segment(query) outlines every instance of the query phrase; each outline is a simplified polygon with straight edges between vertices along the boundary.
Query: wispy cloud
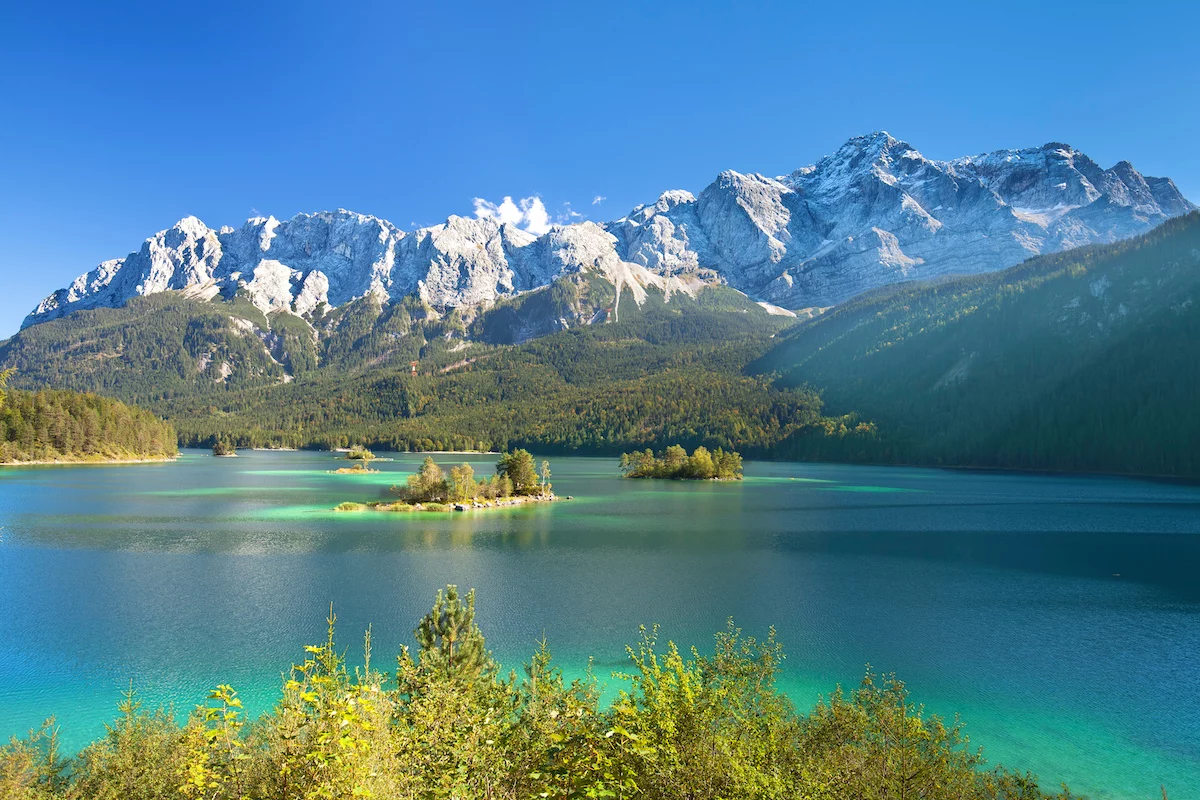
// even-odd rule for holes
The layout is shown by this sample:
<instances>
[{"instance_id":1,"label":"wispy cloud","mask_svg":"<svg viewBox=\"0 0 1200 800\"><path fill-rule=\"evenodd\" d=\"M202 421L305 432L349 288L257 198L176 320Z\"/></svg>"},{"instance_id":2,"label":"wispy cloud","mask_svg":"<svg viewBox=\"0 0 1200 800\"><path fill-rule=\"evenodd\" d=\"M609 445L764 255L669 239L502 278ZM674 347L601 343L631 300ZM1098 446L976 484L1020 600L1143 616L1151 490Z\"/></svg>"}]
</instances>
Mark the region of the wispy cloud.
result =
<instances>
[{"instance_id":1,"label":"wispy cloud","mask_svg":"<svg viewBox=\"0 0 1200 800\"><path fill-rule=\"evenodd\" d=\"M570 201L563 203L560 211L556 214L555 221L560 224L568 224L580 220L585 219L586 215L576 211L572 207Z\"/></svg>"},{"instance_id":2,"label":"wispy cloud","mask_svg":"<svg viewBox=\"0 0 1200 800\"><path fill-rule=\"evenodd\" d=\"M545 234L550 228L550 216L541 198L535 196L523 198L516 202L509 196L505 196L499 205L478 197L473 199L475 217L480 218L492 218L503 224L507 223L521 228L535 235Z\"/></svg>"},{"instance_id":3,"label":"wispy cloud","mask_svg":"<svg viewBox=\"0 0 1200 800\"><path fill-rule=\"evenodd\" d=\"M601 195L596 195L593 199L591 205L599 205L603 203L607 198Z\"/></svg>"}]
</instances>

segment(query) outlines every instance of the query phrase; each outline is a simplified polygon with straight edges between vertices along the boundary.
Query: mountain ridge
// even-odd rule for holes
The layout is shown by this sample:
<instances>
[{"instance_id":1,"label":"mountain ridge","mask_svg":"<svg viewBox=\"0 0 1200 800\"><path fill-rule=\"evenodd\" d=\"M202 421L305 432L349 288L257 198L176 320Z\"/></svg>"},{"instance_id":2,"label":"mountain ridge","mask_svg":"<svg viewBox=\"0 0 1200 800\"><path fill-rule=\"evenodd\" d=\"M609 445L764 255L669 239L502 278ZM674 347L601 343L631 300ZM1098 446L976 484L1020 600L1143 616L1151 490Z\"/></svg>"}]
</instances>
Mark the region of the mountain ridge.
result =
<instances>
[{"instance_id":1,"label":"mountain ridge","mask_svg":"<svg viewBox=\"0 0 1200 800\"><path fill-rule=\"evenodd\" d=\"M878 436L846 441L811 439L781 443L777 457L865 461L887 463L1187 476L1200 475L1200 459L1193 448L1200 426L1190 410L1200 385L1194 365L1200 348L1200 212L1190 212L1136 238L1033 258L1007 270L983 275L951 277L881 288L781 333L770 351L746 367L747 375L772 376L781 387L818 386L829 414L849 410L877 424Z\"/></svg>"},{"instance_id":2,"label":"mountain ridge","mask_svg":"<svg viewBox=\"0 0 1200 800\"><path fill-rule=\"evenodd\" d=\"M699 195L672 189L615 221L555 225L540 237L491 218L451 216L444 223L407 232L384 219L343 209L299 214L288 220L253 216L241 226L212 229L192 215L146 239L138 251L106 261L42 301L24 321L23 328L85 308L118 307L132 298L175 289L203 298L245 296L263 312L286 311L308 319L372 293L389 302L413 296L437 310L482 309L571 275L596 274L614 286L618 308L624 294L640 304L648 287L694 294L699 286L723 282L758 301L785 309L833 305L867 289L911 279L995 271L1036 255L1127 238L1195 208L1168 178L1144 177L1125 160L1106 170L1080 151L1058 142L943 161L927 159L910 145L882 131L852 139L815 163L778 177L724 170Z\"/></svg>"}]
</instances>

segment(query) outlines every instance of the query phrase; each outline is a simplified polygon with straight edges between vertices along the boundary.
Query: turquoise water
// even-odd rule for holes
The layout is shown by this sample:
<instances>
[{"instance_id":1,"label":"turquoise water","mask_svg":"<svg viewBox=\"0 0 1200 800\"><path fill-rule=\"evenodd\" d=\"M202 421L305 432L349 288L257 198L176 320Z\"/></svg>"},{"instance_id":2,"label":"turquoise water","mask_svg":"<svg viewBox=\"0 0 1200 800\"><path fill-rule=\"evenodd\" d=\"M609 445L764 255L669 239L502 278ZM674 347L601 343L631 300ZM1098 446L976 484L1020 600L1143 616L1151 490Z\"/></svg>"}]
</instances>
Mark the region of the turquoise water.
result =
<instances>
[{"instance_id":1,"label":"turquoise water","mask_svg":"<svg viewBox=\"0 0 1200 800\"><path fill-rule=\"evenodd\" d=\"M217 682L230 682L260 711L272 702L281 672L323 633L324 619L333 601L343 643L353 648L372 623L376 658L391 659L446 582L475 587L488 643L505 666L518 667L544 633L559 659L574 672L592 657L608 685L640 623L660 623L663 636L704 648L729 616L755 635L773 623L789 652L785 687L802 708L837 685L855 685L866 663L899 674L931 712L961 715L972 740L989 758L1102 798L1158 798L1163 783L1174 800L1200 796L1200 487L1109 478L1059 477L824 465L749 463L743 484L620 481L612 459L552 458L556 491L578 499L549 506L457 514L333 513L340 501L376 499L420 460L401 454L374 476L333 475L329 453L257 453L226 460L191 451L175 464L97 467L3 468L0 478L0 737L23 731L56 713L69 748L98 736L131 680L145 700L187 710ZM471 457L477 472L490 470L493 458Z\"/></svg>"}]
</instances>

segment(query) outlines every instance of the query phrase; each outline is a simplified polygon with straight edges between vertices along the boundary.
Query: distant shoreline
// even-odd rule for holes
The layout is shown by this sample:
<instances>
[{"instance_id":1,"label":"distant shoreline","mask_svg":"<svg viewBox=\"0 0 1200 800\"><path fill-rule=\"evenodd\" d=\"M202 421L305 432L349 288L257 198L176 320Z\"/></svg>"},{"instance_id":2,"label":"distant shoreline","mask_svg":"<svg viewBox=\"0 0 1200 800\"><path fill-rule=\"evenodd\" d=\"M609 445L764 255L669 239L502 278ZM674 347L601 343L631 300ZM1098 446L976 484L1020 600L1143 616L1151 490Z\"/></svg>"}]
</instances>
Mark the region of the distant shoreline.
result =
<instances>
[{"instance_id":1,"label":"distant shoreline","mask_svg":"<svg viewBox=\"0 0 1200 800\"><path fill-rule=\"evenodd\" d=\"M419 512L446 513L505 508L512 508L529 505L548 504L573 499L573 496L560 496L552 494L548 496L530 495L522 495L488 501L409 503L402 501L361 503L349 502L343 503L333 509L335 512L344 513L371 512L384 513L414 513Z\"/></svg>"},{"instance_id":2,"label":"distant shoreline","mask_svg":"<svg viewBox=\"0 0 1200 800\"><path fill-rule=\"evenodd\" d=\"M165 463L178 460L179 455L149 458L135 459L109 459L101 458L19 461L12 461L0 462L0 467L47 466L84 466L107 465L127 465Z\"/></svg>"},{"instance_id":3,"label":"distant shoreline","mask_svg":"<svg viewBox=\"0 0 1200 800\"><path fill-rule=\"evenodd\" d=\"M503 454L499 451L459 450L384 450L382 449L378 452L390 452L408 455L437 454L464 455L498 455ZM350 452L351 448L336 448L325 452L344 453ZM322 452L321 450L313 448L317 452ZM382 460L377 458L372 460Z\"/></svg>"}]
</instances>

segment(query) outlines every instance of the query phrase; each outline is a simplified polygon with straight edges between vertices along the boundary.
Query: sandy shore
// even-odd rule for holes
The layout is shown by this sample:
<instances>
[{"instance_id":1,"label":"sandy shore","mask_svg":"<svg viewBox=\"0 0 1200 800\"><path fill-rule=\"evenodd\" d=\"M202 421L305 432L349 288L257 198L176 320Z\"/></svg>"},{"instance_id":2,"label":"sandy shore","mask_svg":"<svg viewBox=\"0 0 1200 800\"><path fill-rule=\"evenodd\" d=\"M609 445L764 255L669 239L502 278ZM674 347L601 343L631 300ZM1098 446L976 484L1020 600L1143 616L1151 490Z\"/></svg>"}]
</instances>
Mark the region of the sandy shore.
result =
<instances>
[{"instance_id":1,"label":"sandy shore","mask_svg":"<svg viewBox=\"0 0 1200 800\"><path fill-rule=\"evenodd\" d=\"M11 466L15 467L48 465L57 466L122 465L167 463L177 460L178 456L141 459L107 459L101 458L91 459L57 460L50 461L46 460L0 462L0 466Z\"/></svg>"}]
</instances>

